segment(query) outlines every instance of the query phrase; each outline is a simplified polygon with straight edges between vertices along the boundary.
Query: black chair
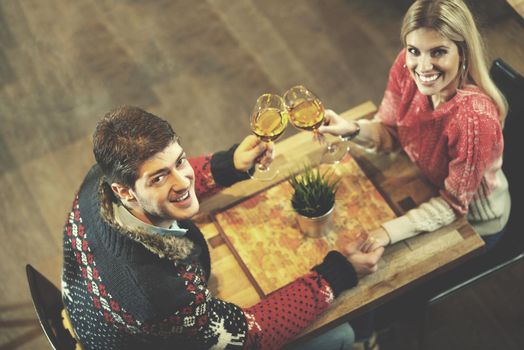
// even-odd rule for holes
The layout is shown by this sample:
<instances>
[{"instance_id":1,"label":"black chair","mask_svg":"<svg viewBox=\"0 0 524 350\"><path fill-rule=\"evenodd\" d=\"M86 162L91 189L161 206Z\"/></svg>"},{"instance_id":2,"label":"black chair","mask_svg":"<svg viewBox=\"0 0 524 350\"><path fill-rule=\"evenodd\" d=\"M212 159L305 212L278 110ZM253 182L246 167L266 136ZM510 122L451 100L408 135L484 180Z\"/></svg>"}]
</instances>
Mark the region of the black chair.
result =
<instances>
[{"instance_id":1,"label":"black chair","mask_svg":"<svg viewBox=\"0 0 524 350\"><path fill-rule=\"evenodd\" d=\"M504 94L508 101L509 109L504 128L504 138L505 146L504 150L503 169L508 180L512 197L512 207L509 221L507 225L507 232L491 254L492 263L501 262L518 255L524 251L524 233L522 227L523 221L520 216L523 211L523 204L521 198L523 192L522 187L523 172L520 164L522 157L521 150L523 146L521 129L523 128L524 110L524 77L513 69L501 59L496 59L493 63L490 71L492 78L499 88Z\"/></svg>"},{"instance_id":2,"label":"black chair","mask_svg":"<svg viewBox=\"0 0 524 350\"><path fill-rule=\"evenodd\" d=\"M53 349L58 350L75 350L76 342L67 329L63 326L61 312L63 308L62 296L58 288L39 272L29 264L26 264L26 271L29 287L32 299L40 324Z\"/></svg>"},{"instance_id":3,"label":"black chair","mask_svg":"<svg viewBox=\"0 0 524 350\"><path fill-rule=\"evenodd\" d=\"M492 250L471 260L464 265L444 276L439 280L443 283L448 282L443 289L438 290L427 299L423 309L422 321L420 325L419 342L421 349L425 349L425 330L428 314L432 306L441 302L458 291L468 288L475 288L476 283L495 273L502 273L504 269L524 259L524 222L522 214L522 170L522 165L518 165L520 158L518 154L522 148L522 121L524 117L524 78L501 59L497 59L493 62L490 72L491 76L495 83L503 93L508 101L509 109L504 128L504 139L505 143L503 163L503 169L508 180L512 197L512 206L509 220L506 226L504 235Z\"/></svg>"}]
</instances>

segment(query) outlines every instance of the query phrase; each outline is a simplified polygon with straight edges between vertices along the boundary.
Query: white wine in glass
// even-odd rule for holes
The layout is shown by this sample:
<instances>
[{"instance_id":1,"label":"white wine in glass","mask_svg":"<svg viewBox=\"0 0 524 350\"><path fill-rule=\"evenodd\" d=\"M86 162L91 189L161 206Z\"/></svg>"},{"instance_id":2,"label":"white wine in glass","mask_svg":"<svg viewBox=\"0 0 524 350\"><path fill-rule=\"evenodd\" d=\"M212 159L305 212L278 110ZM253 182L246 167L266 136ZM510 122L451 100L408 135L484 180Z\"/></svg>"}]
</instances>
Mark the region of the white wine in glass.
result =
<instances>
[{"instance_id":1,"label":"white wine in glass","mask_svg":"<svg viewBox=\"0 0 524 350\"><path fill-rule=\"evenodd\" d=\"M310 91L305 87L301 85L297 85L286 91L283 97L285 105L288 109L290 122L298 129L316 132L319 127L323 124L324 120L325 110L320 100ZM332 164L337 163L349 152L349 147L342 141L337 143L329 143L327 144L321 159L322 162Z\"/></svg>"},{"instance_id":2,"label":"white wine in glass","mask_svg":"<svg viewBox=\"0 0 524 350\"><path fill-rule=\"evenodd\" d=\"M284 132L288 122L288 113L285 104L280 96L273 94L263 94L258 98L253 111L250 122L250 126L253 133L264 142L269 143L279 138ZM278 173L278 169L258 163L254 167L253 173L249 175L255 179L269 181L276 177Z\"/></svg>"},{"instance_id":3,"label":"white wine in glass","mask_svg":"<svg viewBox=\"0 0 524 350\"><path fill-rule=\"evenodd\" d=\"M322 125L324 118L324 108L319 100L313 99L315 100L305 100L298 103L293 107L289 108L290 120L293 125L298 128L304 130L313 131L317 129Z\"/></svg>"}]
</instances>

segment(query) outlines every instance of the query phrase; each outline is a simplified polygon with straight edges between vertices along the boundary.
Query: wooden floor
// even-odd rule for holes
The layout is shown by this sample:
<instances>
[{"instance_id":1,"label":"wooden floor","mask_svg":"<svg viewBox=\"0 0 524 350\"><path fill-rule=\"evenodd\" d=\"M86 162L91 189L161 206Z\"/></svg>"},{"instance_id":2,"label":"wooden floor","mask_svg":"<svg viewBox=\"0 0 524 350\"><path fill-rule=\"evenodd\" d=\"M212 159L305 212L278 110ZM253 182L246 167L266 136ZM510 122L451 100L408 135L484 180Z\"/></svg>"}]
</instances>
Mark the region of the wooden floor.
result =
<instances>
[{"instance_id":1,"label":"wooden floor","mask_svg":"<svg viewBox=\"0 0 524 350\"><path fill-rule=\"evenodd\" d=\"M47 344L38 327L30 301L24 270L25 263L35 264L57 283L60 267L52 263L61 252L61 229L75 191L93 160L90 137L97 120L110 109L121 104L137 105L170 120L188 152L195 155L227 147L249 133L248 118L257 95L268 91L280 93L296 83L304 84L316 92L328 107L341 111L367 100L380 103L390 65L401 46L398 35L401 18L410 1L366 0L244 0L117 1L113 0L6 0L0 2L0 235L0 349L47 349ZM518 70L524 73L524 26L503 0L485 2L469 1L478 16L489 50L489 58L501 57ZM503 296L492 311L486 309L484 316L489 318L507 308L510 301L503 290L523 289L523 280L510 277L523 276L524 268L521 264L511 275L491 286ZM504 324L489 330L505 349L524 348L524 341L519 331L496 333ZM521 327L524 313L521 297L516 298L512 309L519 308ZM479 293L464 298L480 300L490 293ZM447 321L441 320L434 327L436 333L445 326ZM467 320L467 327L474 329L475 320Z\"/></svg>"}]
</instances>

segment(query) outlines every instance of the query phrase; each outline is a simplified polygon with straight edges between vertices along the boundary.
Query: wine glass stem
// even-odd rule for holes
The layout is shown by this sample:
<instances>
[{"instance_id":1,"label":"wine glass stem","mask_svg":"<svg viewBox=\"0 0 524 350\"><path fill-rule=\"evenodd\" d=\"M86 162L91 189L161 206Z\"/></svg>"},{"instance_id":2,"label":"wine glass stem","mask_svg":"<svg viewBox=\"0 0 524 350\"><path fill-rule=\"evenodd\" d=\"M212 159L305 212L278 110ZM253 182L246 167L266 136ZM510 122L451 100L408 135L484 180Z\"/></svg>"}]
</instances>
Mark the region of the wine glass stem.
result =
<instances>
[{"instance_id":1,"label":"wine glass stem","mask_svg":"<svg viewBox=\"0 0 524 350\"><path fill-rule=\"evenodd\" d=\"M258 169L261 171L268 171L270 170L270 166L269 165L265 165L262 163L260 163L261 158L260 160L259 158L259 162L257 164ZM272 141L268 141L264 142L268 147L271 145L272 145ZM258 157L262 158L265 157L265 152L267 152L267 149L263 154Z\"/></svg>"},{"instance_id":2,"label":"wine glass stem","mask_svg":"<svg viewBox=\"0 0 524 350\"><path fill-rule=\"evenodd\" d=\"M258 163L257 166L260 171L268 171L269 169L269 167L264 165L260 163Z\"/></svg>"}]
</instances>

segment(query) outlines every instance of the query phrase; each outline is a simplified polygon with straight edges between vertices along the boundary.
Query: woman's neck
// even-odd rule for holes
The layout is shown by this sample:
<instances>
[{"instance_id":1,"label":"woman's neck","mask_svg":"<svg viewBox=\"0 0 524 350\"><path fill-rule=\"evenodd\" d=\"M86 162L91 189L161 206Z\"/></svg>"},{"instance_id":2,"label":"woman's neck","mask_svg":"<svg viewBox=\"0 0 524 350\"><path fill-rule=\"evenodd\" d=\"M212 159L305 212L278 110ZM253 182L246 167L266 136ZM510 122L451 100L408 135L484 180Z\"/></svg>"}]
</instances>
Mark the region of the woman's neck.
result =
<instances>
[{"instance_id":1,"label":"woman's neck","mask_svg":"<svg viewBox=\"0 0 524 350\"><path fill-rule=\"evenodd\" d=\"M458 82L456 78L452 83L451 83L445 88L435 94L430 96L430 100L434 110L435 109L436 109L441 105L446 102L450 100L456 95L458 88Z\"/></svg>"},{"instance_id":2,"label":"woman's neck","mask_svg":"<svg viewBox=\"0 0 524 350\"><path fill-rule=\"evenodd\" d=\"M457 91L457 89L456 88L451 91L444 92L430 96L430 100L434 110L435 109L436 109L441 105L450 100L456 95Z\"/></svg>"}]
</instances>

